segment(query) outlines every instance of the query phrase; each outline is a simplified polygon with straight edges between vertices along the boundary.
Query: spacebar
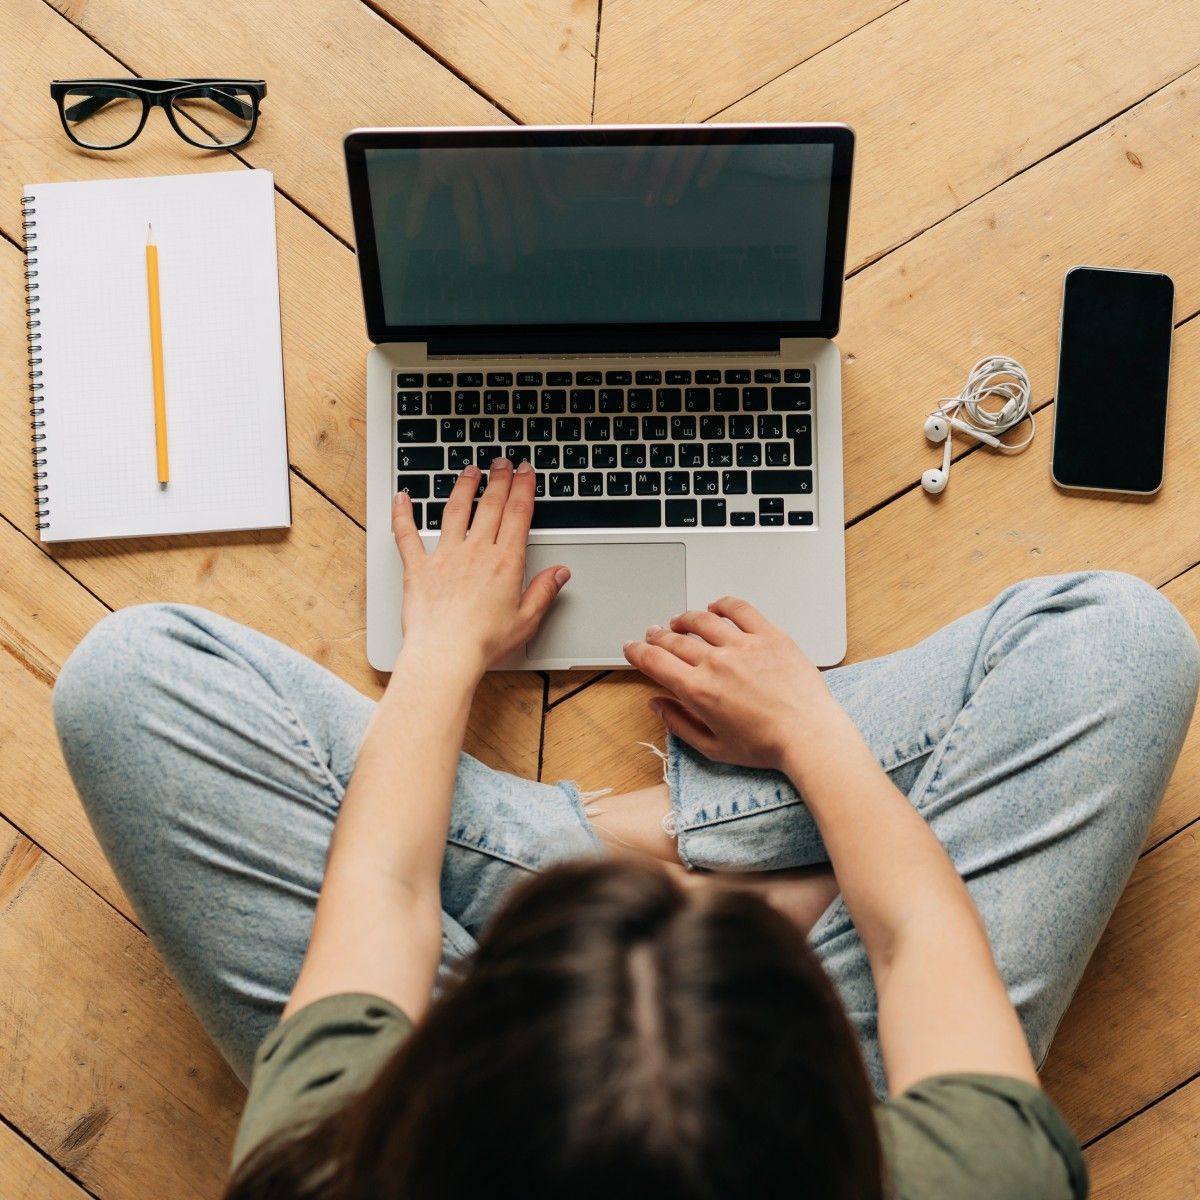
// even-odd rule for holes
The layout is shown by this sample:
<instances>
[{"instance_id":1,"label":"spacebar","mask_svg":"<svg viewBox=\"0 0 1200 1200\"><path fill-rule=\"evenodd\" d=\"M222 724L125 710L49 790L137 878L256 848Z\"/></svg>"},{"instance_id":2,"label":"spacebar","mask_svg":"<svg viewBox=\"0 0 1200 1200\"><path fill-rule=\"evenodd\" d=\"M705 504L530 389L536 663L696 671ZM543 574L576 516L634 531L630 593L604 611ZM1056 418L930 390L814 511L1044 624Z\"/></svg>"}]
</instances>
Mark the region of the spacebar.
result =
<instances>
[{"instance_id":1,"label":"spacebar","mask_svg":"<svg viewBox=\"0 0 1200 1200\"><path fill-rule=\"evenodd\" d=\"M540 498L534 502L532 528L658 527L662 522L661 502L655 499L623 499L563 500Z\"/></svg>"}]
</instances>

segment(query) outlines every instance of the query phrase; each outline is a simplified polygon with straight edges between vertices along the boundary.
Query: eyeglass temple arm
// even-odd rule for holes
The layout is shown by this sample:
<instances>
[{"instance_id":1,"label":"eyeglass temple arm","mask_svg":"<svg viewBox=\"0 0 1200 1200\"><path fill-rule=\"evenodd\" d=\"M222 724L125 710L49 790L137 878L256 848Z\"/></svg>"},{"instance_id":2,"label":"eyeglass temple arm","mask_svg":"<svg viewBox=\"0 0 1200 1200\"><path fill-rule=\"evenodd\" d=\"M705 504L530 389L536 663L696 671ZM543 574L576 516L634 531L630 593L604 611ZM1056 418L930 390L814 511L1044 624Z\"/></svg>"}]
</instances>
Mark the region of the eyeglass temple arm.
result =
<instances>
[{"instance_id":1,"label":"eyeglass temple arm","mask_svg":"<svg viewBox=\"0 0 1200 1200\"><path fill-rule=\"evenodd\" d=\"M253 114L253 108L232 95L217 88L204 87L194 89L190 94L212 99L234 115L244 120L250 120ZM113 100L127 98L119 95L104 96L96 95L80 101L65 110L65 115L68 120L78 123L95 114L101 108Z\"/></svg>"}]
</instances>

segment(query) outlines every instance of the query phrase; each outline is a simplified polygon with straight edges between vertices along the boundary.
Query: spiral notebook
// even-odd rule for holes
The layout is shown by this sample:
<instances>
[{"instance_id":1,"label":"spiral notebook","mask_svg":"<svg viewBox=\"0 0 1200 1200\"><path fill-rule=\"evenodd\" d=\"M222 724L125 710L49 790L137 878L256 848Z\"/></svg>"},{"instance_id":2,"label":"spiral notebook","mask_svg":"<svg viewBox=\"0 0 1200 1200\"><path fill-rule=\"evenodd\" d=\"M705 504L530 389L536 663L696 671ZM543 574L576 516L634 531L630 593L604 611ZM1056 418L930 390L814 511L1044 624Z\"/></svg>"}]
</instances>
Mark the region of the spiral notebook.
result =
<instances>
[{"instance_id":1,"label":"spiral notebook","mask_svg":"<svg viewBox=\"0 0 1200 1200\"><path fill-rule=\"evenodd\" d=\"M41 538L50 541L275 528L291 524L272 175L259 169L208 174L30 185L24 189L36 515ZM156 439L145 247L150 224L157 244L169 483L160 488L156 471Z\"/></svg>"}]
</instances>

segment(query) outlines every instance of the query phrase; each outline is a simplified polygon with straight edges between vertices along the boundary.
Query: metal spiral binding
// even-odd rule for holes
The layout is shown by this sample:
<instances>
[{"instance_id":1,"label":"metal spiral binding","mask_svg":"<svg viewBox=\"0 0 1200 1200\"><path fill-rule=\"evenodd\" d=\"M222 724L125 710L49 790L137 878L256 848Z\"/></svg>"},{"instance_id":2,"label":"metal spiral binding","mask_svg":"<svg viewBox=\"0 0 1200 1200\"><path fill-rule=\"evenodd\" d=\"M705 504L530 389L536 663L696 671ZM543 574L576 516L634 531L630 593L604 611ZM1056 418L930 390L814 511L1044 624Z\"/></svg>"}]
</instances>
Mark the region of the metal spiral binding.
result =
<instances>
[{"instance_id":1,"label":"metal spiral binding","mask_svg":"<svg viewBox=\"0 0 1200 1200\"><path fill-rule=\"evenodd\" d=\"M36 526L39 530L48 528L49 505L44 425L45 399L43 392L40 306L37 264L36 197L23 195L21 202L25 250L25 264L24 268L27 316L27 342L31 396L31 424Z\"/></svg>"}]
</instances>

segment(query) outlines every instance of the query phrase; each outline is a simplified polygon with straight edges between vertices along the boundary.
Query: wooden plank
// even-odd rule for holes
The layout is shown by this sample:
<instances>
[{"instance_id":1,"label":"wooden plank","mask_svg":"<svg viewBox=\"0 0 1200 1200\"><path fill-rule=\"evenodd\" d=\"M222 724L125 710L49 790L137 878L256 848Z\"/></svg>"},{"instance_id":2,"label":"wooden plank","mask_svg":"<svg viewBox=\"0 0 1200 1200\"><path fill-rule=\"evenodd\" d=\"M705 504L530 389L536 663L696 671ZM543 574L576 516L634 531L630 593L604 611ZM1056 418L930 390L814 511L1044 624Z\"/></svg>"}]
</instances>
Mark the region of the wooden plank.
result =
<instances>
[{"instance_id":1,"label":"wooden plank","mask_svg":"<svg viewBox=\"0 0 1200 1200\"><path fill-rule=\"evenodd\" d=\"M490 0L485 4L438 4L423 0L366 0L373 7L391 17L413 37L506 110L528 123L586 124L591 120L598 1L590 0Z\"/></svg>"},{"instance_id":2,"label":"wooden plank","mask_svg":"<svg viewBox=\"0 0 1200 1200\"><path fill-rule=\"evenodd\" d=\"M191 1014L144 935L8 824L0 823L0 956L9 967L0 983L0 1025L12 1034L0 1059L0 1110L28 1139L102 1199L152 1196L210 1199L220 1193L243 1091Z\"/></svg>"},{"instance_id":3,"label":"wooden plank","mask_svg":"<svg viewBox=\"0 0 1200 1200\"><path fill-rule=\"evenodd\" d=\"M780 3L776 0L749 0L741 4L702 2L698 0L606 0L603 7L596 83L595 122L694 122L703 120L808 59L897 6L903 0L840 0L835 4ZM811 119L811 113L799 109L785 119ZM860 67L853 77L865 84ZM882 80L886 73L871 71Z\"/></svg>"},{"instance_id":4,"label":"wooden plank","mask_svg":"<svg viewBox=\"0 0 1200 1200\"><path fill-rule=\"evenodd\" d=\"M87 1194L50 1161L42 1156L5 1124L0 1123L0 1194L11 1200L86 1200Z\"/></svg>"},{"instance_id":5,"label":"wooden plank","mask_svg":"<svg viewBox=\"0 0 1200 1200\"><path fill-rule=\"evenodd\" d=\"M841 120L859 133L849 262L856 266L902 242L1200 63L1200 9L1190 0L1099 0L1082 6L1077 0L1017 0L1001 6L911 0L720 113L720 121ZM985 276L997 274L986 259L973 258L973 269ZM1057 210L1069 194L1075 204L1084 193L1061 193ZM1102 205L1107 197L1091 193L1088 205Z\"/></svg>"},{"instance_id":6,"label":"wooden plank","mask_svg":"<svg viewBox=\"0 0 1200 1200\"><path fill-rule=\"evenodd\" d=\"M150 6L138 0L53 0L60 11L134 71L144 75L158 75L166 62L179 75L210 75L216 63L232 78L266 78L269 89L254 139L238 156L275 173L283 189L347 241L352 238L340 146L345 132L358 126L508 123L500 111L359 0L290 0L285 9L268 10L286 25L287 35L264 36L264 8L257 0L225 0L219 5L202 5L183 0L163 0ZM179 157L198 158L178 146Z\"/></svg>"},{"instance_id":7,"label":"wooden plank","mask_svg":"<svg viewBox=\"0 0 1200 1200\"><path fill-rule=\"evenodd\" d=\"M1183 831L1141 859L1105 933L1056 1036L1043 1075L1044 1084L1081 1140L1087 1141L1194 1076L1200 1066L1200 1029L1195 1020L1195 984L1200 975L1200 941L1194 935L1200 916L1200 843L1193 828Z\"/></svg>"},{"instance_id":8,"label":"wooden plank","mask_svg":"<svg viewBox=\"0 0 1200 1200\"><path fill-rule=\"evenodd\" d=\"M1088 1148L1086 1154L1092 1183L1091 1200L1172 1200L1200 1195L1200 1081L1193 1081Z\"/></svg>"},{"instance_id":9,"label":"wooden plank","mask_svg":"<svg viewBox=\"0 0 1200 1200\"><path fill-rule=\"evenodd\" d=\"M585 670L548 671L547 703L552 705L558 703L564 698L603 677L606 672Z\"/></svg>"}]
</instances>

